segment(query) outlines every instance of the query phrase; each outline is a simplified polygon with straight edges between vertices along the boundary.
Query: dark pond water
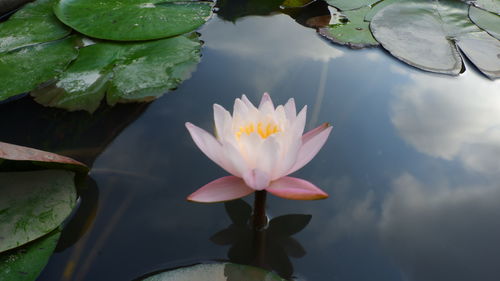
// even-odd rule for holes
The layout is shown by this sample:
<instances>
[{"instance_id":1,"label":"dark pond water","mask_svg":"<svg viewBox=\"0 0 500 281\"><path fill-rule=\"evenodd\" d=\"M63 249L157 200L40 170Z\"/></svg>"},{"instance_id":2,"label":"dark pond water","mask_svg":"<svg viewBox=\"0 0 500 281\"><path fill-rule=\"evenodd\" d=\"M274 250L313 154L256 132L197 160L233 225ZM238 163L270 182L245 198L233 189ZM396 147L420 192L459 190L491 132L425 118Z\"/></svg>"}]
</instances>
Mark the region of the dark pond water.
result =
<instances>
[{"instance_id":1,"label":"dark pond water","mask_svg":"<svg viewBox=\"0 0 500 281\"><path fill-rule=\"evenodd\" d=\"M40 148L72 156L91 165L92 170L82 195L80 208L65 230L57 249L39 279L44 281L67 280L132 280L149 272L211 260L227 260L230 247L217 245L209 239L231 224L223 204L196 204L185 201L185 197L204 184L226 174L196 148L183 125L187 120L207 129L212 128L212 103L218 103L230 109L235 98L245 93L256 103L267 90L278 105L293 96L298 106L309 105L307 126L311 128L327 120L334 125L333 134L318 156L295 175L313 182L331 195L329 199L311 202L291 201L268 196L268 211L271 217L292 214L308 214L313 217L307 227L293 236L307 252L290 257L294 276L300 280L329 281L335 280L442 281L500 280L500 83L487 80L468 65L466 72L459 77L438 76L410 68L390 57L379 48L355 51L330 44L285 14L265 17L250 16L231 22L215 17L199 31L205 43L202 61L193 76L175 91L148 105L127 105L101 109L94 116L42 108L26 98L0 106L0 137L3 141ZM292 272L285 256L272 256L278 270Z\"/></svg>"}]
</instances>

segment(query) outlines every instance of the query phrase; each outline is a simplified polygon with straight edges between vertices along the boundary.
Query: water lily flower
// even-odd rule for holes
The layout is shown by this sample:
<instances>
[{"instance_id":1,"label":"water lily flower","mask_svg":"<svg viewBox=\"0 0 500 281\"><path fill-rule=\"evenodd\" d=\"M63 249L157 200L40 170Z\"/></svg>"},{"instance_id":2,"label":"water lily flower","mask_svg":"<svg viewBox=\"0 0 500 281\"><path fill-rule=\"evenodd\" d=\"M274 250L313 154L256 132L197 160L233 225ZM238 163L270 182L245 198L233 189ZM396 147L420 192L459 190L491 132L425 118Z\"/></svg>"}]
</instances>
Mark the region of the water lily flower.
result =
<instances>
[{"instance_id":1,"label":"water lily flower","mask_svg":"<svg viewBox=\"0 0 500 281\"><path fill-rule=\"evenodd\" d=\"M322 199L328 197L326 193L311 183L305 180L287 176L305 165L314 158L326 141L332 129L327 122L303 135L306 119L307 105L297 115L294 99L290 98L285 105L280 105L275 108L269 95L265 92L257 109L245 95L235 100L233 113L232 115L220 105L214 103L214 113L216 137L204 130L188 122L186 126L196 144L205 155L225 170L232 175L217 179L207 184L188 196L187 200L199 202L218 202L231 200L243 197L256 191L265 190L272 194L286 199L307 200Z\"/></svg>"}]
</instances>

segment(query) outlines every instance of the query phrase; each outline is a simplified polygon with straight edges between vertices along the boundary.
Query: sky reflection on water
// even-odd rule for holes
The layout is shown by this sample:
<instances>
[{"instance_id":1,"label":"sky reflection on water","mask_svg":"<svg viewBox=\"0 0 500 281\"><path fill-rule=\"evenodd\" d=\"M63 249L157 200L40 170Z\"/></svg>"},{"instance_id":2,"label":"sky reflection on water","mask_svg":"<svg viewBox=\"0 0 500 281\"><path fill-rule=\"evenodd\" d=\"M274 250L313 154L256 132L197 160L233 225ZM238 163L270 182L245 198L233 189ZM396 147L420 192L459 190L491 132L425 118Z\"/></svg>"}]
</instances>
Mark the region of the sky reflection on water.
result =
<instances>
[{"instance_id":1,"label":"sky reflection on water","mask_svg":"<svg viewBox=\"0 0 500 281\"><path fill-rule=\"evenodd\" d=\"M293 237L301 242L308 254L293 260L294 275L306 280L385 280L437 281L484 280L500 280L500 268L495 265L500 258L499 153L500 82L487 81L470 67L459 77L438 76L407 67L378 49L354 51L329 44L309 29L299 25L285 14L266 17L247 17L233 23L214 18L200 31L205 42L202 61L193 77L173 92L154 102L96 158L91 175L99 191L97 214L89 229L74 245L54 255L39 280L130 280L151 271L212 259L226 259L229 247L217 246L209 241L210 236L231 224L221 203L211 205L188 203L183 198L202 185L226 174L195 148L183 124L188 120L206 129L212 128L212 103L218 103L230 109L235 98L244 93L256 102L263 91L269 91L277 105L291 97L295 97L298 106L309 105L308 128L325 121L333 123L334 130L330 139L316 158L295 175L315 183L330 194L330 199L314 202L295 202L269 196L269 212L273 217L289 214L312 214L309 226ZM19 116L18 124L28 124L35 116ZM43 143L44 133L34 134L32 143ZM4 116L2 126L14 128ZM7 129L0 136L9 135Z\"/></svg>"}]
</instances>

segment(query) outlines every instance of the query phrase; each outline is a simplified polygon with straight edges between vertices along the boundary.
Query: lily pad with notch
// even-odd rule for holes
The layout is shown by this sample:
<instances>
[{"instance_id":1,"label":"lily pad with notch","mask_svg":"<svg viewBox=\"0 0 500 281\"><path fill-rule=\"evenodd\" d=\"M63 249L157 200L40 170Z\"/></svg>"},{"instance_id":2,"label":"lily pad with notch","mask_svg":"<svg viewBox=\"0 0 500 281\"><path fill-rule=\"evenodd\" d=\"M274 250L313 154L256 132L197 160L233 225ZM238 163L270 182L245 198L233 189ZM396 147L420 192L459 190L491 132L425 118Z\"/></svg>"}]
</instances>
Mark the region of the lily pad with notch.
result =
<instances>
[{"instance_id":1,"label":"lily pad with notch","mask_svg":"<svg viewBox=\"0 0 500 281\"><path fill-rule=\"evenodd\" d=\"M56 82L31 92L37 102L44 105L72 110L85 110L93 113L100 104L102 99L106 98L108 104L113 105L117 103L150 101L177 87L180 83L189 78L200 60L201 41L196 33L193 33L176 37L146 42L130 43L99 42L82 48L78 57L59 78Z\"/></svg>"},{"instance_id":2,"label":"lily pad with notch","mask_svg":"<svg viewBox=\"0 0 500 281\"><path fill-rule=\"evenodd\" d=\"M399 59L415 67L432 72L455 75L459 74L464 66L459 49L467 56L480 71L491 79L500 78L500 41L494 38L471 22L468 16L468 5L460 1L446 0L441 1L401 2L394 3L380 10L373 18L369 26L374 36L386 50Z\"/></svg>"},{"instance_id":3,"label":"lily pad with notch","mask_svg":"<svg viewBox=\"0 0 500 281\"><path fill-rule=\"evenodd\" d=\"M71 29L60 22L55 16L52 11L52 7L55 1L53 0L39 0L27 4L14 14L6 21L0 24L0 53L7 52L22 47L39 43L49 42L60 39L70 34Z\"/></svg>"},{"instance_id":4,"label":"lily pad with notch","mask_svg":"<svg viewBox=\"0 0 500 281\"><path fill-rule=\"evenodd\" d=\"M369 22L364 21L365 14L370 10L369 6L354 10L344 11L342 13L347 19L346 21L335 24L330 24L329 26L318 29L318 33L337 44L345 45L352 48L358 49L366 47L373 47L379 44L370 31L369 26Z\"/></svg>"},{"instance_id":5,"label":"lily pad with notch","mask_svg":"<svg viewBox=\"0 0 500 281\"><path fill-rule=\"evenodd\" d=\"M54 7L54 11L59 20L81 33L94 38L122 41L131 41L156 39L175 36L192 31L206 22L212 14L213 2L206 1L184 0L111 0L106 1L84 0L58 0Z\"/></svg>"},{"instance_id":6,"label":"lily pad with notch","mask_svg":"<svg viewBox=\"0 0 500 281\"><path fill-rule=\"evenodd\" d=\"M496 0L474 0L473 4L483 9L496 14L499 15L500 15L500 1Z\"/></svg>"},{"instance_id":7,"label":"lily pad with notch","mask_svg":"<svg viewBox=\"0 0 500 281\"><path fill-rule=\"evenodd\" d=\"M471 6L470 5L469 12L469 16L472 21L478 26L487 32L494 37L500 40L500 16L485 10Z\"/></svg>"}]
</instances>

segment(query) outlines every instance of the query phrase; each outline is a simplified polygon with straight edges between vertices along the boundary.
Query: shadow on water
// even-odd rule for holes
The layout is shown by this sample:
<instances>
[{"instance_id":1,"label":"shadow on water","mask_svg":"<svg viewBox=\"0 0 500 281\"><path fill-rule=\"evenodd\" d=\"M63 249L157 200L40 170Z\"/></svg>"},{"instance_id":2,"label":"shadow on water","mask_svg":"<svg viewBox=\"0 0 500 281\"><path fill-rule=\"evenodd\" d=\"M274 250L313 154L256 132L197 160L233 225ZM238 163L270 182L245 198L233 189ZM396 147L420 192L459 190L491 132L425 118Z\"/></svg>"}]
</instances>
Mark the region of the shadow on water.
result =
<instances>
[{"instance_id":1,"label":"shadow on water","mask_svg":"<svg viewBox=\"0 0 500 281\"><path fill-rule=\"evenodd\" d=\"M73 214L65 225L61 233L61 236L56 247L55 252L61 252L75 244L92 226L97 214L99 199L99 190L96 181L88 176L85 180L77 184L77 186L79 197L79 205L74 214Z\"/></svg>"},{"instance_id":2,"label":"shadow on water","mask_svg":"<svg viewBox=\"0 0 500 281\"><path fill-rule=\"evenodd\" d=\"M297 258L303 257L306 253L300 242L295 239L291 236L303 230L309 223L312 216L301 214L290 214L277 217L270 220L267 228L263 230L259 231L252 229L249 222L252 214L252 209L246 202L241 199L225 203L226 212L232 221L231 225L215 234L210 238L213 243L220 245L231 245L227 255L230 261L234 263L250 265L277 272L281 276L288 279L292 277L294 270L290 257ZM237 278L235 279L228 276L228 280L242 280Z\"/></svg>"},{"instance_id":3,"label":"shadow on water","mask_svg":"<svg viewBox=\"0 0 500 281\"><path fill-rule=\"evenodd\" d=\"M116 137L145 111L149 104L143 103L126 104L110 107L103 105L92 115L82 111L74 112L44 107L41 106L28 97L26 97L4 104L0 104L0 140L6 142L35 148L60 154L74 158L91 166L95 160Z\"/></svg>"},{"instance_id":4,"label":"shadow on water","mask_svg":"<svg viewBox=\"0 0 500 281\"><path fill-rule=\"evenodd\" d=\"M221 0L217 1L216 8L218 9L217 14L218 17L224 20L234 22L239 19L248 16L258 15L263 16L270 15L276 13L280 11L280 6L283 1L281 0Z\"/></svg>"},{"instance_id":5,"label":"shadow on water","mask_svg":"<svg viewBox=\"0 0 500 281\"><path fill-rule=\"evenodd\" d=\"M249 16L267 16L279 13L282 13L290 16L298 23L306 27L314 28L318 28L326 26L330 23L331 15L326 2L322 1L316 1L304 7L296 8L282 8L281 6L283 2L282 0L272 0L268 1L258 0L222 0L217 2L216 6L217 10L217 16L222 19L228 21L235 22L239 19Z\"/></svg>"}]
</instances>

